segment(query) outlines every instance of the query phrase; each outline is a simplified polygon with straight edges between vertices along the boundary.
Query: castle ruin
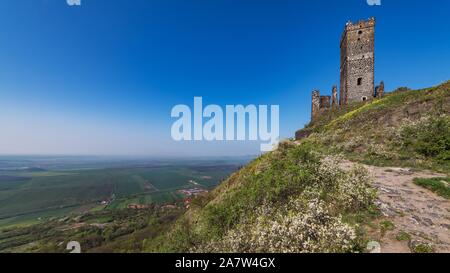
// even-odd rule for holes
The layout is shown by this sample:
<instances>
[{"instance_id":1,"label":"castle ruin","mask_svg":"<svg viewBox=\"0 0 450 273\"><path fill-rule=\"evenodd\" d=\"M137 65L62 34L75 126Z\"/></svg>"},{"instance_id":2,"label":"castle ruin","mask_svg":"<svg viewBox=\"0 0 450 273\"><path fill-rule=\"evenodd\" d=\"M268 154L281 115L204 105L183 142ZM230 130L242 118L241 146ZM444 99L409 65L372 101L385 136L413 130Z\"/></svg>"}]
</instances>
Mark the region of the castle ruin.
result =
<instances>
[{"instance_id":1,"label":"castle ruin","mask_svg":"<svg viewBox=\"0 0 450 273\"><path fill-rule=\"evenodd\" d=\"M382 82L379 87L374 88L374 72L375 56L374 52L375 38L375 18L371 18L367 20L362 20L356 23L348 22L341 37L340 48L340 83L339 102L337 96L337 87L333 85L332 92L332 96L321 96L319 90L314 90L312 94L312 112L311 117L313 122L322 112L334 107L344 106L352 102L367 101L376 97L380 98L383 94L384 90L384 83Z\"/></svg>"}]
</instances>

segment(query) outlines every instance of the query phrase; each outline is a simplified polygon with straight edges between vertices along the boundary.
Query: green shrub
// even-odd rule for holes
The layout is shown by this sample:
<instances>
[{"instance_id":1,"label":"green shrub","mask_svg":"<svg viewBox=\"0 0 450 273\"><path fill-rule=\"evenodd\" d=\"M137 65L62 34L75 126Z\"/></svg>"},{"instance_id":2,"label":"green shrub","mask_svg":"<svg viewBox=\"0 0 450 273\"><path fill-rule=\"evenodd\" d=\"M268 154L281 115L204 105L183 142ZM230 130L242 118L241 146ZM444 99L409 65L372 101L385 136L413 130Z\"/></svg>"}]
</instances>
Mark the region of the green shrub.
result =
<instances>
[{"instance_id":1,"label":"green shrub","mask_svg":"<svg viewBox=\"0 0 450 273\"><path fill-rule=\"evenodd\" d=\"M411 249L413 253L434 253L434 250L432 246L428 244L420 243L422 244L418 244Z\"/></svg>"},{"instance_id":2,"label":"green shrub","mask_svg":"<svg viewBox=\"0 0 450 273\"><path fill-rule=\"evenodd\" d=\"M382 236L384 236L385 235L387 231L391 231L395 229L395 227L394 223L391 222L387 220L380 222L380 228Z\"/></svg>"},{"instance_id":3,"label":"green shrub","mask_svg":"<svg viewBox=\"0 0 450 273\"><path fill-rule=\"evenodd\" d=\"M399 241L407 241L411 240L411 236L406 232L404 231L399 232L396 236L396 239Z\"/></svg>"},{"instance_id":4,"label":"green shrub","mask_svg":"<svg viewBox=\"0 0 450 273\"><path fill-rule=\"evenodd\" d=\"M426 157L430 157L440 161L445 161L450 160L450 116L441 116L439 117L430 117L424 118L416 122L409 123L402 128L401 133L402 146L407 149L410 149Z\"/></svg>"},{"instance_id":5,"label":"green shrub","mask_svg":"<svg viewBox=\"0 0 450 273\"><path fill-rule=\"evenodd\" d=\"M430 179L422 178L415 178L414 181L415 184L421 186L430 190L447 199L450 199L450 178L446 177L437 177L435 178L428 178Z\"/></svg>"}]
</instances>

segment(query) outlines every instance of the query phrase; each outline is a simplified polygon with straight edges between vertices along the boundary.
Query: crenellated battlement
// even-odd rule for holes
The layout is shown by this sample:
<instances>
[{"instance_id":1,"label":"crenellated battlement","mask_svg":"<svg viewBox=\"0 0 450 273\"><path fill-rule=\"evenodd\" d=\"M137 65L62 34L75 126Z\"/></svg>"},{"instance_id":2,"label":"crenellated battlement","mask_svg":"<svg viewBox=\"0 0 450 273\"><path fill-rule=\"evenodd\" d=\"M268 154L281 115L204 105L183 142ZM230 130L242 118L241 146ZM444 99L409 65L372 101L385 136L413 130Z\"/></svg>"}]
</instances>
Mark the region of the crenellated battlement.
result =
<instances>
[{"instance_id":1,"label":"crenellated battlement","mask_svg":"<svg viewBox=\"0 0 450 273\"><path fill-rule=\"evenodd\" d=\"M341 36L341 43L348 32L351 31L359 30L367 28L374 28L376 23L376 21L375 17L372 17L367 20L362 19L354 23L352 21L348 21L345 26L344 29L344 30Z\"/></svg>"}]
</instances>

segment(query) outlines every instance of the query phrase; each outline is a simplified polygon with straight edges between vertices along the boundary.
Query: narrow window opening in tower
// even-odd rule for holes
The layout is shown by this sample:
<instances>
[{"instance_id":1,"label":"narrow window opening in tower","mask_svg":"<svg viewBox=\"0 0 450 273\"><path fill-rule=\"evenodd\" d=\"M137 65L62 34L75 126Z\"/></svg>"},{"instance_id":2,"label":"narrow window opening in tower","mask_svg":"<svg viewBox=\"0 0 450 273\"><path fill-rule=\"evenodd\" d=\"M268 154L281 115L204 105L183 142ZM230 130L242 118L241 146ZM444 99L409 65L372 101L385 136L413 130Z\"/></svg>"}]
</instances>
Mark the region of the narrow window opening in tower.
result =
<instances>
[{"instance_id":1,"label":"narrow window opening in tower","mask_svg":"<svg viewBox=\"0 0 450 273\"><path fill-rule=\"evenodd\" d=\"M358 33L360 35L364 32L360 30Z\"/></svg>"},{"instance_id":2,"label":"narrow window opening in tower","mask_svg":"<svg viewBox=\"0 0 450 273\"><path fill-rule=\"evenodd\" d=\"M357 84L358 86L362 85L362 78L358 78L357 80Z\"/></svg>"}]
</instances>

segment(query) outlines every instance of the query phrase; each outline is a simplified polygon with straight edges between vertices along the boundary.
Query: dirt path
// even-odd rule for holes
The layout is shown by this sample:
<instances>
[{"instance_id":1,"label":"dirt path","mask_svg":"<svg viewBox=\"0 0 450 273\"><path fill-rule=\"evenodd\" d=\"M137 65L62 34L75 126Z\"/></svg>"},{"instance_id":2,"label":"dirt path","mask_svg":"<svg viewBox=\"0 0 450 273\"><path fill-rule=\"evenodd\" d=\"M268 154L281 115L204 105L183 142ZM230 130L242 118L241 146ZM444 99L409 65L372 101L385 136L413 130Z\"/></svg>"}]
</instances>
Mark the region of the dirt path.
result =
<instances>
[{"instance_id":1,"label":"dirt path","mask_svg":"<svg viewBox=\"0 0 450 273\"><path fill-rule=\"evenodd\" d=\"M432 192L413 183L413 179L417 177L424 178L441 177L445 175L425 171L415 172L408 169L400 168L366 166L374 178L374 184L378 191L379 200L377 204L384 216L384 221L392 222L395 226L393 230L388 230L383 236L380 231L376 236L381 246L381 252L389 253L391 252L398 253L411 252L411 248L418 244L431 244L435 252L443 252L450 253L450 201ZM396 237L401 232L405 232L411 236L410 240L399 241ZM350 167L354 163L346 162L343 167Z\"/></svg>"}]
</instances>

